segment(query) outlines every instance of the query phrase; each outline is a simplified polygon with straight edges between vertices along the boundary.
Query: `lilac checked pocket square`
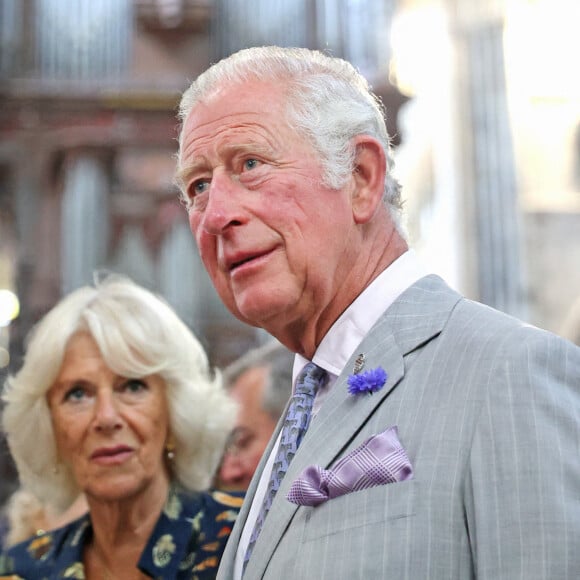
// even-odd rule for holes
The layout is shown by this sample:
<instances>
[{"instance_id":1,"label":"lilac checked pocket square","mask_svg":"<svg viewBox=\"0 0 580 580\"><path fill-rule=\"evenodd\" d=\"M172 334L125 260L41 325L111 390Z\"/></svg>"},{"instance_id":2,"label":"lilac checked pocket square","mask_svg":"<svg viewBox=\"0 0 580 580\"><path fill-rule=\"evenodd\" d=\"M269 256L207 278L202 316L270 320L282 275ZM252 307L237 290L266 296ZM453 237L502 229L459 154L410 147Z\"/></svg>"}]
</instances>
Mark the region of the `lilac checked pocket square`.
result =
<instances>
[{"instance_id":1,"label":"lilac checked pocket square","mask_svg":"<svg viewBox=\"0 0 580 580\"><path fill-rule=\"evenodd\" d=\"M316 506L330 499L349 493L380 485L413 479L413 469L409 459L398 438L397 426L392 426L383 432L371 437L360 446L341 459L328 470L316 465L308 466L292 484L287 496L289 501L302 506Z\"/></svg>"}]
</instances>

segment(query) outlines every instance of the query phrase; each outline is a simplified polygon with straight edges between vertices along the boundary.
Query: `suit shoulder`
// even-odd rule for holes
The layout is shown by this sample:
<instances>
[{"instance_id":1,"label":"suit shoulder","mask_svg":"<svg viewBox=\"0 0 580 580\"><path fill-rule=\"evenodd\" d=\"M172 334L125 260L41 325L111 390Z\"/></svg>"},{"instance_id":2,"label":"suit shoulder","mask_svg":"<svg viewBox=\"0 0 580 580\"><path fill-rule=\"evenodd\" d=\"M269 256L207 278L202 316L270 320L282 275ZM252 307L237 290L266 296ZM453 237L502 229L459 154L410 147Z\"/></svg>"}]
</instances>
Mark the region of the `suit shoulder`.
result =
<instances>
[{"instance_id":1,"label":"suit shoulder","mask_svg":"<svg viewBox=\"0 0 580 580\"><path fill-rule=\"evenodd\" d=\"M456 306L442 334L446 347L452 348L456 352L470 352L472 360L486 361L479 367L482 374L494 374L498 377L505 372L513 373L516 368L522 380L527 375L531 383L537 382L532 376L542 376L565 383L578 383L580 379L580 348L569 341L551 332L537 327L502 312L479 303L464 298Z\"/></svg>"},{"instance_id":2,"label":"suit shoulder","mask_svg":"<svg viewBox=\"0 0 580 580\"><path fill-rule=\"evenodd\" d=\"M481 340L485 340L494 335L506 335L513 339L529 341L565 341L565 339L513 316L478 302L464 297L458 301L449 318L448 326L453 328L460 327L476 326L478 330L476 336Z\"/></svg>"}]
</instances>

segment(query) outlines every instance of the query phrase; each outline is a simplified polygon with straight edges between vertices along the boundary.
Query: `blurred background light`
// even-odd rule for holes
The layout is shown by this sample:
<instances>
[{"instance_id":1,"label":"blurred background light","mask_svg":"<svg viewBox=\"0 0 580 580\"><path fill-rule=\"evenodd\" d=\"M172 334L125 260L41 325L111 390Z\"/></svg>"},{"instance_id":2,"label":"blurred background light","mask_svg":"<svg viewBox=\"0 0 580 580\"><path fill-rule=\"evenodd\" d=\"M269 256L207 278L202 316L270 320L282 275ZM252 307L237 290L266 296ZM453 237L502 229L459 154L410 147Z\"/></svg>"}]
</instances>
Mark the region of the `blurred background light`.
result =
<instances>
[{"instance_id":1,"label":"blurred background light","mask_svg":"<svg viewBox=\"0 0 580 580\"><path fill-rule=\"evenodd\" d=\"M16 295L9 290L1 289L0 292L0 327L6 326L19 315L20 307L19 301Z\"/></svg>"}]
</instances>

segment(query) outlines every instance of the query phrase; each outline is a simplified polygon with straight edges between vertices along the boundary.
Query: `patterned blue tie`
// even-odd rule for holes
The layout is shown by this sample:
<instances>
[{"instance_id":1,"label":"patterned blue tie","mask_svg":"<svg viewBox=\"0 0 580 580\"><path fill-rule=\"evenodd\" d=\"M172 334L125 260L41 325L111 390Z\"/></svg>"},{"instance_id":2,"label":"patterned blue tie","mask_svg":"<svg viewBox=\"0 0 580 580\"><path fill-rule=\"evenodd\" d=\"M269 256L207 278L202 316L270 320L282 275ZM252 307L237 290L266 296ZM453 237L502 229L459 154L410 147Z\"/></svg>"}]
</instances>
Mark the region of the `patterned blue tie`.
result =
<instances>
[{"instance_id":1,"label":"patterned blue tie","mask_svg":"<svg viewBox=\"0 0 580 580\"><path fill-rule=\"evenodd\" d=\"M255 544L278 489L291 461L295 454L309 425L313 403L317 391L327 380L328 376L325 370L310 362L303 369L298 377L294 394L291 400L281 432L280 445L273 466L266 494L259 514L254 527L244 559L244 570L249 560Z\"/></svg>"}]
</instances>

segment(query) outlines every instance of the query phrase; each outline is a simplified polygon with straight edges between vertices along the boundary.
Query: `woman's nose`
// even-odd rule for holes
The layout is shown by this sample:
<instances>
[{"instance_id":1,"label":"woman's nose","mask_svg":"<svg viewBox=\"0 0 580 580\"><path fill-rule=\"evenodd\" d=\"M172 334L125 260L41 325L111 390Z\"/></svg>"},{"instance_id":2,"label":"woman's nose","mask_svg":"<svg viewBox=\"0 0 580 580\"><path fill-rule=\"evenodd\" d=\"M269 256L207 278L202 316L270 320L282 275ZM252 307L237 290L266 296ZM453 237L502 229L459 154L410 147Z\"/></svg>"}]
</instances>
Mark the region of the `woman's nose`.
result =
<instances>
[{"instance_id":1,"label":"woman's nose","mask_svg":"<svg viewBox=\"0 0 580 580\"><path fill-rule=\"evenodd\" d=\"M119 413L118 404L115 399L114 394L110 392L102 392L97 395L95 403L95 425L98 430L106 431L109 430L115 430L121 427L122 421Z\"/></svg>"}]
</instances>

